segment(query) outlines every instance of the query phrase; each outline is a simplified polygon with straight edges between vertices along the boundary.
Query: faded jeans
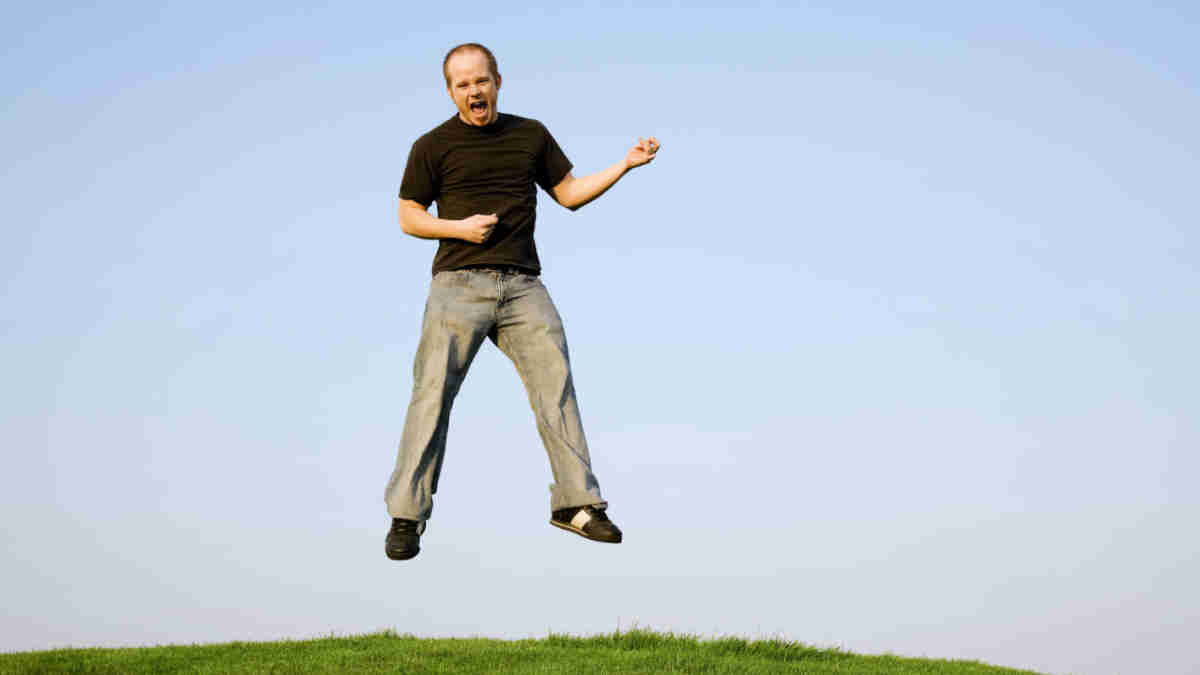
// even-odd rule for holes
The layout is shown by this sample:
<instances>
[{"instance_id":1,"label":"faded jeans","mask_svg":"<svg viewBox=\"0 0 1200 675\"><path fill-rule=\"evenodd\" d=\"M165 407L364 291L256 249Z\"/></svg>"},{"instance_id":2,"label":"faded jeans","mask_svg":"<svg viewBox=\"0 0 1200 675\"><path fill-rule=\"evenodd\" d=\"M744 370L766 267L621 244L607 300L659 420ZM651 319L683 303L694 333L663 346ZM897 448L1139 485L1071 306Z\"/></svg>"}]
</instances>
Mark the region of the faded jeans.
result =
<instances>
[{"instance_id":1,"label":"faded jeans","mask_svg":"<svg viewBox=\"0 0 1200 675\"><path fill-rule=\"evenodd\" d=\"M606 506L591 468L589 452L582 428L569 363L568 351L561 319L545 287L536 276L489 269L441 271L432 280L423 320L422 333L414 365L414 386L394 471L386 487L385 498L391 517L422 521L430 517L444 455L451 406L470 365L485 337L491 339L513 362L524 383L552 469L551 510L584 505Z\"/></svg>"}]
</instances>

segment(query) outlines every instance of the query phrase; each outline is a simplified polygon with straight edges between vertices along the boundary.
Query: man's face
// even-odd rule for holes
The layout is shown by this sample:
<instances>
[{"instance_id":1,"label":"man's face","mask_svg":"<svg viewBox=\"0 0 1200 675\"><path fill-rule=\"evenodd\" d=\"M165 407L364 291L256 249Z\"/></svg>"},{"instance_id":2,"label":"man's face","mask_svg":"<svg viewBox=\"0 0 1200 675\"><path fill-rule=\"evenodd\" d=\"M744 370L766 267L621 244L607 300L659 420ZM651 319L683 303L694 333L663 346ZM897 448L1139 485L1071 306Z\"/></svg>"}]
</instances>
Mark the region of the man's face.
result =
<instances>
[{"instance_id":1,"label":"man's face","mask_svg":"<svg viewBox=\"0 0 1200 675\"><path fill-rule=\"evenodd\" d=\"M450 82L448 91L458 110L459 116L465 123L476 126L484 126L494 121L498 117L497 104L500 78L492 74L486 56L477 50L468 50L454 55L448 62L446 67Z\"/></svg>"}]
</instances>

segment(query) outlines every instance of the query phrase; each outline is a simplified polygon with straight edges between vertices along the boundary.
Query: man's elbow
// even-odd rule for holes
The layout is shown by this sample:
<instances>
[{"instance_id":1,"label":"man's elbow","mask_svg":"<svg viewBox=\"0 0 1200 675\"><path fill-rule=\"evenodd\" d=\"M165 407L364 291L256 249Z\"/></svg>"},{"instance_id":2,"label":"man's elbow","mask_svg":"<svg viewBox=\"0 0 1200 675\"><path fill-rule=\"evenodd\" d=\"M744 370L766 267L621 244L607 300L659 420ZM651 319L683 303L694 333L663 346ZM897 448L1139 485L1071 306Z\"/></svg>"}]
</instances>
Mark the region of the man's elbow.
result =
<instances>
[{"instance_id":1,"label":"man's elbow","mask_svg":"<svg viewBox=\"0 0 1200 675\"><path fill-rule=\"evenodd\" d=\"M555 188L551 193L557 203L571 211L575 211L582 207L584 202L578 194L576 180L569 172L568 174Z\"/></svg>"},{"instance_id":2,"label":"man's elbow","mask_svg":"<svg viewBox=\"0 0 1200 675\"><path fill-rule=\"evenodd\" d=\"M421 239L427 239L432 236L423 228L419 225L410 223L406 224L402 219L400 223L401 229L406 235Z\"/></svg>"},{"instance_id":3,"label":"man's elbow","mask_svg":"<svg viewBox=\"0 0 1200 675\"><path fill-rule=\"evenodd\" d=\"M568 193L565 193L560 195L555 195L555 200L562 206L571 211L576 211L584 205L583 201Z\"/></svg>"},{"instance_id":4,"label":"man's elbow","mask_svg":"<svg viewBox=\"0 0 1200 675\"><path fill-rule=\"evenodd\" d=\"M423 211L423 209L419 209L412 203L401 202L397 215L398 222L403 232L410 235L417 236L416 232L415 219L411 216L415 215L414 211Z\"/></svg>"}]
</instances>

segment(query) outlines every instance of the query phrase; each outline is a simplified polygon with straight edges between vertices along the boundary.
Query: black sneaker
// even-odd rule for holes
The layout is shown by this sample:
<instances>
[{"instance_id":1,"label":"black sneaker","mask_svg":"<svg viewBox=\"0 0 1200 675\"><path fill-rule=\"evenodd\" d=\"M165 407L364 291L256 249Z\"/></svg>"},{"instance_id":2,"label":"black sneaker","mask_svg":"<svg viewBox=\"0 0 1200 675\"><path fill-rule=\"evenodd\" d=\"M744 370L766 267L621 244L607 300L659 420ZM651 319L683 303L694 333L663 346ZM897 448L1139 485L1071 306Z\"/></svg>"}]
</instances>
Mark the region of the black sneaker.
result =
<instances>
[{"instance_id":1,"label":"black sneaker","mask_svg":"<svg viewBox=\"0 0 1200 675\"><path fill-rule=\"evenodd\" d=\"M622 534L619 528L609 520L603 507L588 506L572 507L554 511L549 524L576 533L588 539L609 543L620 543L622 539Z\"/></svg>"},{"instance_id":2,"label":"black sneaker","mask_svg":"<svg viewBox=\"0 0 1200 675\"><path fill-rule=\"evenodd\" d=\"M406 560L414 557L420 552L419 541L420 535L425 531L425 522L398 518L393 518L392 525L386 538L385 552L388 558L395 560Z\"/></svg>"}]
</instances>

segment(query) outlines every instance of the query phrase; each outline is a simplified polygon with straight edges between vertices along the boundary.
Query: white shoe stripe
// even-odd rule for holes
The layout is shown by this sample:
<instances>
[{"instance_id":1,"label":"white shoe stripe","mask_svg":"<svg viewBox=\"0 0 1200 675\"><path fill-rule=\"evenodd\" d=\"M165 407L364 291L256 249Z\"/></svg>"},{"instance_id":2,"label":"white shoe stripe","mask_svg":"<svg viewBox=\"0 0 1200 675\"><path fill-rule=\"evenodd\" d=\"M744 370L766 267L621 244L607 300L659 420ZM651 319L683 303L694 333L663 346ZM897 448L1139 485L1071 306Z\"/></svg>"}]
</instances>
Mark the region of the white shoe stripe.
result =
<instances>
[{"instance_id":1,"label":"white shoe stripe","mask_svg":"<svg viewBox=\"0 0 1200 675\"><path fill-rule=\"evenodd\" d=\"M587 509L580 509L572 519L570 522L572 526L582 530L584 525L592 520L592 516Z\"/></svg>"}]
</instances>

